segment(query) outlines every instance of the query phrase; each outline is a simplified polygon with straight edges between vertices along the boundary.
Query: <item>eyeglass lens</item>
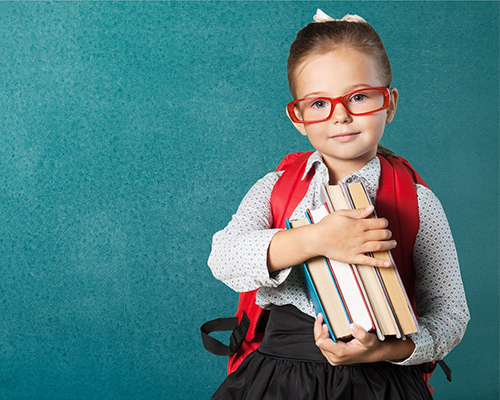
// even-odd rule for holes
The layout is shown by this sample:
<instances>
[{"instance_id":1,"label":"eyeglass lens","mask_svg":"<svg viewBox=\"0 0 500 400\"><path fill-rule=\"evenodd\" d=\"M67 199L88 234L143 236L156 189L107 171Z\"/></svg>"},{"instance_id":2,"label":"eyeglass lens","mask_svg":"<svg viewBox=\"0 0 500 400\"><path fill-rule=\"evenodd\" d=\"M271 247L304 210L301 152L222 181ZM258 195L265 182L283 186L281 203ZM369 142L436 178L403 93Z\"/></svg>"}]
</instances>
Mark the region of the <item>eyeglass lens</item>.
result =
<instances>
[{"instance_id":1,"label":"eyeglass lens","mask_svg":"<svg viewBox=\"0 0 500 400\"><path fill-rule=\"evenodd\" d=\"M357 114L367 113L381 109L384 105L384 94L382 90L369 88L368 89L350 94L343 97L343 104L350 113ZM328 118L330 114L332 106L332 101L327 98L308 98L295 103L295 113L300 121L309 121L311 122L324 120Z\"/></svg>"}]
</instances>

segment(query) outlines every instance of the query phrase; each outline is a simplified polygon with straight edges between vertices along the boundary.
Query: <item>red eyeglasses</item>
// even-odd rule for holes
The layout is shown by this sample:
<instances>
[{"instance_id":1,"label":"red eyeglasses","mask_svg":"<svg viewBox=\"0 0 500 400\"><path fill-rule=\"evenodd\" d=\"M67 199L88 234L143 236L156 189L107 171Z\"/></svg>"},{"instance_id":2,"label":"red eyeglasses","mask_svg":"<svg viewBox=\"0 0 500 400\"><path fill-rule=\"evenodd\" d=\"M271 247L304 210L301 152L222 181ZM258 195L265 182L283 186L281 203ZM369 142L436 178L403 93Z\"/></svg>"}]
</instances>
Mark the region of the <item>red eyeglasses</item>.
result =
<instances>
[{"instance_id":1,"label":"red eyeglasses","mask_svg":"<svg viewBox=\"0 0 500 400\"><path fill-rule=\"evenodd\" d=\"M288 103L287 108L291 120L296 123L316 123L329 120L332 116L336 105L341 103L351 115L358 116L374 113L388 108L390 104L390 90L386 87L370 87L356 90L345 95L336 98L322 97L309 97L296 100Z\"/></svg>"}]
</instances>

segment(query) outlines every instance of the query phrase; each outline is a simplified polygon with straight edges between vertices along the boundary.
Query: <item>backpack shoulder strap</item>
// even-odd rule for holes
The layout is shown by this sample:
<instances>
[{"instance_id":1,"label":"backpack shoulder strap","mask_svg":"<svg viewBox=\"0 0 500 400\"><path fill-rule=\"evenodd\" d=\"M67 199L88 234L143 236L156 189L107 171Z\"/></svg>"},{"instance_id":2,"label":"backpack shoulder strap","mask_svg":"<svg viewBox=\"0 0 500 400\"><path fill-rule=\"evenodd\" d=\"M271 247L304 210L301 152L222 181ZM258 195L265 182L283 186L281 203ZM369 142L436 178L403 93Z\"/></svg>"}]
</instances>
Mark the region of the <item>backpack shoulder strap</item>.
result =
<instances>
[{"instance_id":1,"label":"backpack shoulder strap","mask_svg":"<svg viewBox=\"0 0 500 400\"><path fill-rule=\"evenodd\" d=\"M415 310L415 275L413 265L413 250L415 241L419 228L419 221L418 200L415 187L415 183L428 187L421 177L413 168L408 161L403 158L395 156L386 159L379 156L381 164L381 173L377 195L377 214L390 220L390 228L394 238L399 245L391 251L409 298ZM451 370L442 359L420 365L424 379L432 394L433 390L429 383L429 379L436 366L440 365L449 381L451 381Z\"/></svg>"},{"instance_id":2,"label":"backpack shoulder strap","mask_svg":"<svg viewBox=\"0 0 500 400\"><path fill-rule=\"evenodd\" d=\"M299 157L304 156L304 154L310 154L313 152L294 152L296 153L291 153L284 157L281 161L276 168L276 171L284 171L294 163Z\"/></svg>"},{"instance_id":3,"label":"backpack shoulder strap","mask_svg":"<svg viewBox=\"0 0 500 400\"><path fill-rule=\"evenodd\" d=\"M413 247L419 228L419 219L418 202L415 183L425 184L423 180L405 159L395 156L386 159L380 156L381 171L376 206L378 216L385 218L389 221L393 239L399 244L391 252L413 308L415 309L415 295L413 259Z\"/></svg>"}]
</instances>

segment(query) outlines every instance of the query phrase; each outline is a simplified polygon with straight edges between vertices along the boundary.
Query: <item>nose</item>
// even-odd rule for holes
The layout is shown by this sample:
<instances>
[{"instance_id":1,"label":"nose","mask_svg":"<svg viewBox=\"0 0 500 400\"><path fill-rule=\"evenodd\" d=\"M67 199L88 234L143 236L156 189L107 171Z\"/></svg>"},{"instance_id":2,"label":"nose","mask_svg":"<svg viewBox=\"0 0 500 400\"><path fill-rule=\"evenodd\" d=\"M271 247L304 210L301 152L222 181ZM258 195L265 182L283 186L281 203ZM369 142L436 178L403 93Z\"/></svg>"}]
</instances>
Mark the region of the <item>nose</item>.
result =
<instances>
[{"instance_id":1,"label":"nose","mask_svg":"<svg viewBox=\"0 0 500 400\"><path fill-rule=\"evenodd\" d=\"M352 118L348 111L343 103L339 102L333 105L334 109L333 108L331 120L333 124L343 123L347 123L351 121L353 119Z\"/></svg>"}]
</instances>

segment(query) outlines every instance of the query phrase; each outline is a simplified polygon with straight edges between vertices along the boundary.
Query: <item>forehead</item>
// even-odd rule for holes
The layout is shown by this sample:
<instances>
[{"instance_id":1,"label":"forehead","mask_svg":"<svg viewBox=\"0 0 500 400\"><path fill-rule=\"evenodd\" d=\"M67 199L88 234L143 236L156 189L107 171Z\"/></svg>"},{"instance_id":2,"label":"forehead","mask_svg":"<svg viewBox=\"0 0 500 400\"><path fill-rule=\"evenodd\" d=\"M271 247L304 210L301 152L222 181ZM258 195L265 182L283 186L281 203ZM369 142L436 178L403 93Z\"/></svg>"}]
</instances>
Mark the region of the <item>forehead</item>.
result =
<instances>
[{"instance_id":1,"label":"forehead","mask_svg":"<svg viewBox=\"0 0 500 400\"><path fill-rule=\"evenodd\" d=\"M339 48L328 53L312 55L306 58L298 67L296 71L294 86L297 98L304 97L311 94L320 94L335 97L348 93L350 91L363 86L383 86L382 79L374 61L371 57L359 51L347 48Z\"/></svg>"}]
</instances>

